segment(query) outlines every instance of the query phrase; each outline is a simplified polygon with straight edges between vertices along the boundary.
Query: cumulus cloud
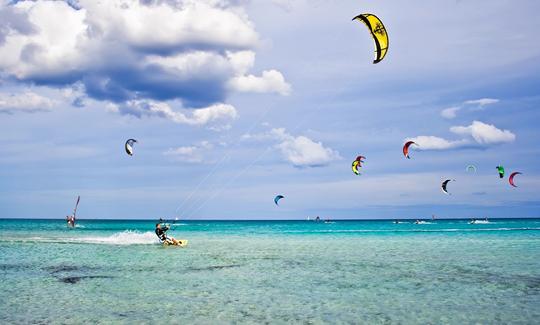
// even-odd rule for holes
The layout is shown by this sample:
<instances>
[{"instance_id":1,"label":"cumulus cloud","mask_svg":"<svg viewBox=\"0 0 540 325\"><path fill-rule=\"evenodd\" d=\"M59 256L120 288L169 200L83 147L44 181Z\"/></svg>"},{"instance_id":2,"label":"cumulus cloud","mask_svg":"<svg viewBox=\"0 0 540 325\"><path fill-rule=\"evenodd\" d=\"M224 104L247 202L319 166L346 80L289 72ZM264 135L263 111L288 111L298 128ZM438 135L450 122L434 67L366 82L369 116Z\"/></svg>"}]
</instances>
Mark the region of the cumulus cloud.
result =
<instances>
[{"instance_id":1,"label":"cumulus cloud","mask_svg":"<svg viewBox=\"0 0 540 325\"><path fill-rule=\"evenodd\" d=\"M5 113L12 114L16 112L20 112L33 113L37 112L50 111L53 106L55 102L52 100L30 91L26 91L18 94L4 94L0 93L0 113Z\"/></svg>"},{"instance_id":2,"label":"cumulus cloud","mask_svg":"<svg viewBox=\"0 0 540 325\"><path fill-rule=\"evenodd\" d=\"M256 92L260 93L275 92L283 95L287 95L291 92L291 87L280 72L276 70L264 70L261 77L257 77L253 75L249 75L239 76L231 79L229 83L230 87L238 91L249 92Z\"/></svg>"},{"instance_id":3,"label":"cumulus cloud","mask_svg":"<svg viewBox=\"0 0 540 325\"><path fill-rule=\"evenodd\" d=\"M469 136L473 139L464 138L459 140L449 140L435 136L419 136L405 139L405 141L413 141L419 145L411 147L414 150L445 150L462 148L481 147L511 142L515 141L516 136L511 131L499 129L493 125L488 124L478 121L474 121L470 126L454 126L450 128L450 132L463 136Z\"/></svg>"},{"instance_id":4,"label":"cumulus cloud","mask_svg":"<svg viewBox=\"0 0 540 325\"><path fill-rule=\"evenodd\" d=\"M473 121L472 125L466 126L455 126L450 128L451 132L461 135L467 135L471 136L477 143L485 145L507 143L515 141L516 136L511 131L507 130L503 130L499 129L493 125L488 124L478 121Z\"/></svg>"},{"instance_id":5,"label":"cumulus cloud","mask_svg":"<svg viewBox=\"0 0 540 325\"><path fill-rule=\"evenodd\" d=\"M446 139L434 136L416 136L418 137L410 138L406 139L406 141L414 141L418 146L414 146L410 147L414 150L416 149L421 150L442 150L453 149L465 146L469 144L469 141L465 140L446 140Z\"/></svg>"},{"instance_id":6,"label":"cumulus cloud","mask_svg":"<svg viewBox=\"0 0 540 325\"><path fill-rule=\"evenodd\" d=\"M28 35L35 32L35 27L29 21L25 12L17 10L12 7L5 7L0 9L0 45L4 43L6 38L11 31L24 35Z\"/></svg>"},{"instance_id":7,"label":"cumulus cloud","mask_svg":"<svg viewBox=\"0 0 540 325\"><path fill-rule=\"evenodd\" d=\"M183 146L175 148L170 148L162 154L170 157L175 160L180 161L192 163L198 163L203 162L204 155L205 151L212 149L213 145L207 141L202 141L199 145L187 146Z\"/></svg>"},{"instance_id":8,"label":"cumulus cloud","mask_svg":"<svg viewBox=\"0 0 540 325\"><path fill-rule=\"evenodd\" d=\"M124 105L118 106L118 111L122 114L133 115L139 117L145 116L166 118L176 123L197 126L201 126L217 122L225 123L237 118L237 111L233 106L226 104L215 104L208 107L190 110L186 110L186 113L179 112L174 110L167 103L154 101L146 101L132 100L134 101L129 101Z\"/></svg>"},{"instance_id":9,"label":"cumulus cloud","mask_svg":"<svg viewBox=\"0 0 540 325\"><path fill-rule=\"evenodd\" d=\"M284 158L295 166L300 167L315 167L328 165L331 162L341 158L338 152L326 147L325 148L321 142L316 142L305 136L294 136L286 132L284 128L275 128L270 131L270 134L281 141L276 147L280 150Z\"/></svg>"},{"instance_id":10,"label":"cumulus cloud","mask_svg":"<svg viewBox=\"0 0 540 325\"><path fill-rule=\"evenodd\" d=\"M451 108L447 108L441 111L441 116L447 119L452 119L456 117L456 113L462 108L459 107L449 107Z\"/></svg>"},{"instance_id":11,"label":"cumulus cloud","mask_svg":"<svg viewBox=\"0 0 540 325\"><path fill-rule=\"evenodd\" d=\"M235 70L237 75L228 81L228 86L230 89L242 92L256 92L261 93L272 92L287 96L291 92L291 87L280 72L276 70L265 70L260 77L246 73L254 66L255 53L251 51L240 51L235 53L229 52L227 55L229 61Z\"/></svg>"},{"instance_id":12,"label":"cumulus cloud","mask_svg":"<svg viewBox=\"0 0 540 325\"><path fill-rule=\"evenodd\" d=\"M0 74L24 83L32 83L54 87L62 87L77 83L81 84L86 95L94 99L111 101L119 104L135 100L180 100L184 107L204 107L224 101L230 91L273 92L286 95L290 90L290 86L278 70L264 70L259 77L248 72L253 66L255 55L253 51L259 43L259 37L245 11L233 2L210 0L159 1L113 0L106 1L80 0L75 5L61 1L20 1L1 5L0 19L7 10L17 15L0 23Z\"/></svg>"}]
</instances>

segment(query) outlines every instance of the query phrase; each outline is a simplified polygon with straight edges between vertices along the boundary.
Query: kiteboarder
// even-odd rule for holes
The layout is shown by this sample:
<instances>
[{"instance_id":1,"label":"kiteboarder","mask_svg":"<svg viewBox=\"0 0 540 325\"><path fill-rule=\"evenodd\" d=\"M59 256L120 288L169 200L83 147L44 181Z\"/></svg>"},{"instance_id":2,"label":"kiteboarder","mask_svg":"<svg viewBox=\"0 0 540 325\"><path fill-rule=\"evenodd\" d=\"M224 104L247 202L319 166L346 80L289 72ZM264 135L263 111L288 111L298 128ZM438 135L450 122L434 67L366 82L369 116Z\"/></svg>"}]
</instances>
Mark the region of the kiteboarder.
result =
<instances>
[{"instance_id":1,"label":"kiteboarder","mask_svg":"<svg viewBox=\"0 0 540 325\"><path fill-rule=\"evenodd\" d=\"M172 244L175 245L181 244L181 242L180 241L166 235L166 233L170 228L169 226L164 224L162 228L161 222L157 222L159 223L156 223L156 227L155 232L158 237L162 243Z\"/></svg>"}]
</instances>

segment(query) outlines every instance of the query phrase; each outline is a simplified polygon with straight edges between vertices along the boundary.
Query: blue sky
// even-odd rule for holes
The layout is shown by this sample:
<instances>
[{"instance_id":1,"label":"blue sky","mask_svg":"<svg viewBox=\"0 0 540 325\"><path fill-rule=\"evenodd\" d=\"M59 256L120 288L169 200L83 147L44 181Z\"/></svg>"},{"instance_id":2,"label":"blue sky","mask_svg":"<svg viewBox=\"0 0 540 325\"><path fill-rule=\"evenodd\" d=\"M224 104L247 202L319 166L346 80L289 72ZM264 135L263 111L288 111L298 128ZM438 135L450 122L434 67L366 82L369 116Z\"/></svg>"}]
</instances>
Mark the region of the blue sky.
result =
<instances>
[{"instance_id":1,"label":"blue sky","mask_svg":"<svg viewBox=\"0 0 540 325\"><path fill-rule=\"evenodd\" d=\"M298 1L111 1L100 3L93 1L0 1L0 217L61 218L70 212L77 195L81 195L80 218L288 219L301 219L318 215L337 219L360 218L479 217L538 217L540 176L539 157L540 55L538 1L482 1ZM374 45L365 26L350 20L359 13L374 13L382 19L391 38L388 54L380 64L372 65ZM516 189L497 177L496 165L503 164L508 172L521 171ZM367 157L361 177L351 173L350 164L359 153ZM420 144L405 160L400 148L408 138ZM123 146L128 137L138 139L133 157L126 155ZM441 192L440 183L446 178L457 180L449 185L450 196ZM285 195L278 208L272 202L276 194ZM479 168L475 175L464 170L471 163Z\"/></svg>"}]
</instances>

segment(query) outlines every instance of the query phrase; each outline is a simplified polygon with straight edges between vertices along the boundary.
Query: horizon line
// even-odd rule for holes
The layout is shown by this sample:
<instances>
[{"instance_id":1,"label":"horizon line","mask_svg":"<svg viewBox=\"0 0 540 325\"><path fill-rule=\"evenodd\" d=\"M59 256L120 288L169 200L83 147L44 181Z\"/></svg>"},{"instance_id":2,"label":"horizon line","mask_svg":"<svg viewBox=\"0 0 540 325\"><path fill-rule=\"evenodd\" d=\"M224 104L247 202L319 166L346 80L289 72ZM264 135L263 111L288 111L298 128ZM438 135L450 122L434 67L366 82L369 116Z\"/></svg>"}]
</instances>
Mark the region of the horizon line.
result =
<instances>
[{"instance_id":1,"label":"horizon line","mask_svg":"<svg viewBox=\"0 0 540 325\"><path fill-rule=\"evenodd\" d=\"M540 219L540 216L529 216L525 217L468 217L464 218L460 217L444 217L432 219L433 218L396 218L358 219L350 218L352 219L336 219L320 218L320 221L382 221L405 220L429 220L433 221L442 220L469 220L476 219L480 220L485 219L499 219L497 220L506 219ZM259 221L315 221L315 219L248 219L204 219L163 219L164 222L171 222L175 221L179 222L188 221L244 221L248 222ZM93 218L78 218L75 220L96 221L155 221L159 219L153 219L138 218L134 219L124 218L103 218L99 219ZM15 217L0 217L0 220L52 220L65 221L65 218L42 218L44 217L37 218Z\"/></svg>"}]
</instances>

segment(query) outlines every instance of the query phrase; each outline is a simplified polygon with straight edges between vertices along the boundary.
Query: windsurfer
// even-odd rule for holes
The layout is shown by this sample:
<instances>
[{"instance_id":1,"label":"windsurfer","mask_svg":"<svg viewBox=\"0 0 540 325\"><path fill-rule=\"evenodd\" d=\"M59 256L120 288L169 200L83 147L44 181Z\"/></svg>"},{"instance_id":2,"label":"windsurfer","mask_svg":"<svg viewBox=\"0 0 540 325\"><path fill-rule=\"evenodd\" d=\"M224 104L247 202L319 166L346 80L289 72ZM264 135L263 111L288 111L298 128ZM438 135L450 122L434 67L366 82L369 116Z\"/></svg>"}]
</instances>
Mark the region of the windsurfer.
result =
<instances>
[{"instance_id":1,"label":"windsurfer","mask_svg":"<svg viewBox=\"0 0 540 325\"><path fill-rule=\"evenodd\" d=\"M66 216L66 219L68 227L75 227L75 218L72 214L72 216Z\"/></svg>"}]
</instances>

